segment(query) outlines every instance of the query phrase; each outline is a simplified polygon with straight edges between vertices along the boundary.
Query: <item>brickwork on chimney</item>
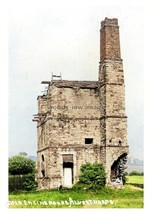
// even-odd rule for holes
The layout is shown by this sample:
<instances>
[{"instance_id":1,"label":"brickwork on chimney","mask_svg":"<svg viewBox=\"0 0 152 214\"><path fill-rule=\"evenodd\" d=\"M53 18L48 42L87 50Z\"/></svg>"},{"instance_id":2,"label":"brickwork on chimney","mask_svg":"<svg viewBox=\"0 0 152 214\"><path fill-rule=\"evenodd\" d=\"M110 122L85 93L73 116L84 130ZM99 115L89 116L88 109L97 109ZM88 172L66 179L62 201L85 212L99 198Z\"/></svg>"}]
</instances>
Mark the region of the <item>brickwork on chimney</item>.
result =
<instances>
[{"instance_id":1,"label":"brickwork on chimney","mask_svg":"<svg viewBox=\"0 0 152 214\"><path fill-rule=\"evenodd\" d=\"M120 50L120 46L119 31L118 20L116 19L111 19L105 18L105 20L101 22L100 39L100 62L101 62L106 59L117 60L119 60L121 57Z\"/></svg>"}]
</instances>

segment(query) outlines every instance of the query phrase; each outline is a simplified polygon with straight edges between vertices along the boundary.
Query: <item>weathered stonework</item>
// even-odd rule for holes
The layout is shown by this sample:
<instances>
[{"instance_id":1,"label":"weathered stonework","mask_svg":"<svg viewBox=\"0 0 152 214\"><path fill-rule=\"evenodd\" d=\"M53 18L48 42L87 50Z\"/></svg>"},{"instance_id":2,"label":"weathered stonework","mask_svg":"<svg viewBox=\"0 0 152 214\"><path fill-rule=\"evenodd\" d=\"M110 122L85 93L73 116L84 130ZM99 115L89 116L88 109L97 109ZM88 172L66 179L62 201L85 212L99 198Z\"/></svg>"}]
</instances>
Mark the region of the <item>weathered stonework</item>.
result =
<instances>
[{"instance_id":1,"label":"weathered stonework","mask_svg":"<svg viewBox=\"0 0 152 214\"><path fill-rule=\"evenodd\" d=\"M87 162L103 162L107 175L107 185L122 185L122 179L126 157L128 153L127 134L127 118L125 114L125 91L122 59L120 55L119 29L117 19L106 19L101 24L101 29L100 33L101 37L99 76L99 81L77 81L55 80L44 82L48 84L48 89L46 94L42 96L38 96L38 113L33 120L37 122L37 136L38 140L37 163L37 167L38 173L37 177L39 189L53 189L61 186L70 187L78 180L81 165Z\"/></svg>"}]
</instances>

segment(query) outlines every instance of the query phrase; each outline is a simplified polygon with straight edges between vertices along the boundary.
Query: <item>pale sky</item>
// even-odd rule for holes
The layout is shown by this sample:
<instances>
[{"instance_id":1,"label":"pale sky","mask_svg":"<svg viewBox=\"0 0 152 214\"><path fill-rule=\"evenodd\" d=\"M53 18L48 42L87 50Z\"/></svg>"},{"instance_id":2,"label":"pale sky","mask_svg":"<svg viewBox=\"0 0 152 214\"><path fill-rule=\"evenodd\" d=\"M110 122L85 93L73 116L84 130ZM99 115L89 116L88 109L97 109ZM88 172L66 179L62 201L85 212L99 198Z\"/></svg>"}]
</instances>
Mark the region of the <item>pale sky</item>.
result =
<instances>
[{"instance_id":1,"label":"pale sky","mask_svg":"<svg viewBox=\"0 0 152 214\"><path fill-rule=\"evenodd\" d=\"M69 80L98 80L99 60L99 53L100 23L105 17L112 18L118 18L120 30L121 52L124 68L126 91L126 113L128 117L128 141L130 148L130 156L136 158L143 159L143 77L144 69L143 65L144 51L144 10L139 3L136 7L120 4L95 4L92 0L90 5L77 3L73 4L67 3L58 4L53 1L23 1L10 1L9 4L9 154L12 155L21 152L26 152L30 155L36 155L37 145L37 136L36 123L32 122L32 115L37 113L37 96L42 94L45 86L40 84L42 80L51 80L51 72L58 74L62 72L62 79Z\"/></svg>"}]
</instances>

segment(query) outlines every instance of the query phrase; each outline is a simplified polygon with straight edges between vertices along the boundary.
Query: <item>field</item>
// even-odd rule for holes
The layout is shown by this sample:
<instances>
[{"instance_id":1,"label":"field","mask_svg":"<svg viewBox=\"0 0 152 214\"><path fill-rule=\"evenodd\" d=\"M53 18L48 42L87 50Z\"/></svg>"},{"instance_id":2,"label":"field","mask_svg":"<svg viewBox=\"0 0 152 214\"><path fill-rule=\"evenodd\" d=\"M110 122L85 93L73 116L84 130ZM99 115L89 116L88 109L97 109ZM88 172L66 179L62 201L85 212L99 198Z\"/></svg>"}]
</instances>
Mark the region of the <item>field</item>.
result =
<instances>
[{"instance_id":1,"label":"field","mask_svg":"<svg viewBox=\"0 0 152 214\"><path fill-rule=\"evenodd\" d=\"M28 192L21 192L11 193L9 196L9 208L143 208L143 188L140 187L143 185L143 176L128 176L128 180L126 185L125 185L124 189L115 189L113 190L109 188L105 188L100 190L89 190L85 189L79 190L54 190L48 191L48 190Z\"/></svg>"},{"instance_id":2,"label":"field","mask_svg":"<svg viewBox=\"0 0 152 214\"><path fill-rule=\"evenodd\" d=\"M127 179L128 179L127 182L129 184L142 185L143 185L144 181L144 177L142 176L128 176Z\"/></svg>"}]
</instances>

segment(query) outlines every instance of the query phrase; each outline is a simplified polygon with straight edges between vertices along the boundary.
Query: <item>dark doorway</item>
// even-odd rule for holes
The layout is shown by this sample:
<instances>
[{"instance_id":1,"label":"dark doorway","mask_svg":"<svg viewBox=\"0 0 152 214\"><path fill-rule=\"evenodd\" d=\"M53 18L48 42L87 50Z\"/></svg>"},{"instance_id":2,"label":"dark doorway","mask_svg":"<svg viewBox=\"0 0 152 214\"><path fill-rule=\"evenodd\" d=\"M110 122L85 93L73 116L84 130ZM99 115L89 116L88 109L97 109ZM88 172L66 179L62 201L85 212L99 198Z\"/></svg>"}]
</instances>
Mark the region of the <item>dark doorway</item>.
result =
<instances>
[{"instance_id":1,"label":"dark doorway","mask_svg":"<svg viewBox=\"0 0 152 214\"><path fill-rule=\"evenodd\" d=\"M63 165L63 171L64 185L66 187L72 187L73 181L73 163L71 162L64 162Z\"/></svg>"},{"instance_id":2,"label":"dark doorway","mask_svg":"<svg viewBox=\"0 0 152 214\"><path fill-rule=\"evenodd\" d=\"M126 167L127 158L127 154L125 153L119 157L118 158L116 161L114 161L111 167L111 180L112 182L116 181L116 180L121 182L123 178Z\"/></svg>"}]
</instances>

